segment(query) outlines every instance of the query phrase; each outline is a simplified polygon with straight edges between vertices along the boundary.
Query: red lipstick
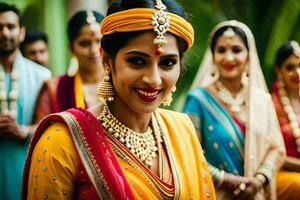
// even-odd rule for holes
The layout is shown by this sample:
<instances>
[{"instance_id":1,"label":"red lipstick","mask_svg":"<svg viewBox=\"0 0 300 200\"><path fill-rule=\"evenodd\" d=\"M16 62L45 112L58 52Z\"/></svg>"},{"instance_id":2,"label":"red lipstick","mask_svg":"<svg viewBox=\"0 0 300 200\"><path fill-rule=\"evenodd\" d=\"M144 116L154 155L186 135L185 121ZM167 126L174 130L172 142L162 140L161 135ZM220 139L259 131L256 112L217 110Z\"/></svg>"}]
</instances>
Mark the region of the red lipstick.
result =
<instances>
[{"instance_id":1,"label":"red lipstick","mask_svg":"<svg viewBox=\"0 0 300 200\"><path fill-rule=\"evenodd\" d=\"M147 102L152 102L156 100L157 96L160 91L159 89L149 88L136 88L136 91L140 99Z\"/></svg>"},{"instance_id":2,"label":"red lipstick","mask_svg":"<svg viewBox=\"0 0 300 200\"><path fill-rule=\"evenodd\" d=\"M225 65L223 65L223 68L228 71L232 71L235 67L235 65L229 64Z\"/></svg>"}]
</instances>

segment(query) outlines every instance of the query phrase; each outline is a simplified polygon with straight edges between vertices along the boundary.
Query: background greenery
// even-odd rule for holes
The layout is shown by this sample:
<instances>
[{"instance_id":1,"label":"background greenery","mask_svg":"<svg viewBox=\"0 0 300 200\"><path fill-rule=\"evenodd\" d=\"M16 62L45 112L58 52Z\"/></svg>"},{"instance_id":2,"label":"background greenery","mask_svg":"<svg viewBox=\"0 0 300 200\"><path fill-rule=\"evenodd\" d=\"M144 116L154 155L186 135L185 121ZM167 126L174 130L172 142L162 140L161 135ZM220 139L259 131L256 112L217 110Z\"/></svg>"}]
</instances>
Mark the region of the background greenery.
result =
<instances>
[{"instance_id":1,"label":"background greenery","mask_svg":"<svg viewBox=\"0 0 300 200\"><path fill-rule=\"evenodd\" d=\"M24 24L27 30L37 30L42 31L46 33L48 37L48 45L50 54L49 67L54 75L62 74L66 71L69 61L70 54L68 48L68 43L66 31L67 24L68 18L68 7L67 9L68 1L66 0L0 0L1 2L5 2L9 4L13 4L21 10L23 14Z\"/></svg>"},{"instance_id":2,"label":"background greenery","mask_svg":"<svg viewBox=\"0 0 300 200\"><path fill-rule=\"evenodd\" d=\"M174 96L174 101L170 109L180 110L190 86L197 71L203 55L208 43L208 35L214 26L221 21L231 19L236 19L243 22L248 25L254 34L261 64L269 86L272 78L271 70L276 50L281 44L291 39L300 41L300 0L177 0L185 9L195 30L195 42L193 48L186 54L185 59L187 70L183 75L177 85L177 90ZM88 0L0 0L9 3L13 3L19 7L24 13L25 19L25 25L30 29L35 28L46 32L49 37L50 59L50 67L54 75L60 74L65 72L69 61L68 44L66 34L67 15L69 2L84 1ZM107 5L111 0L95 0L95 3Z\"/></svg>"}]
</instances>

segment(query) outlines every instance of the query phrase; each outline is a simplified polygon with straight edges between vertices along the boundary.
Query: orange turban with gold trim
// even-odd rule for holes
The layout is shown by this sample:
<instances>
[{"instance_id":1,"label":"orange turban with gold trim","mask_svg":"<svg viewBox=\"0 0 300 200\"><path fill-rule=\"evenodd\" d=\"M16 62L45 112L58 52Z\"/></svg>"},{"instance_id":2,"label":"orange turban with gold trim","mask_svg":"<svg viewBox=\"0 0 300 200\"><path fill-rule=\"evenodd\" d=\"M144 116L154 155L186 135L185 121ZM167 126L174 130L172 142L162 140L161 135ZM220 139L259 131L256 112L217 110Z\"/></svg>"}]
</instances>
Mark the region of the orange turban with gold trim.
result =
<instances>
[{"instance_id":1,"label":"orange turban with gold trim","mask_svg":"<svg viewBox=\"0 0 300 200\"><path fill-rule=\"evenodd\" d=\"M153 29L152 21L153 15L157 10L149 8L134 8L136 9L131 9L114 13L105 17L100 26L100 31L102 35L107 35L111 34L115 32L122 32L139 31ZM194 39L194 32L193 28L190 23L181 17L177 15L172 13L166 12L169 19L170 23L168 31L169 32L184 39L187 43L189 49L193 45Z\"/></svg>"}]
</instances>

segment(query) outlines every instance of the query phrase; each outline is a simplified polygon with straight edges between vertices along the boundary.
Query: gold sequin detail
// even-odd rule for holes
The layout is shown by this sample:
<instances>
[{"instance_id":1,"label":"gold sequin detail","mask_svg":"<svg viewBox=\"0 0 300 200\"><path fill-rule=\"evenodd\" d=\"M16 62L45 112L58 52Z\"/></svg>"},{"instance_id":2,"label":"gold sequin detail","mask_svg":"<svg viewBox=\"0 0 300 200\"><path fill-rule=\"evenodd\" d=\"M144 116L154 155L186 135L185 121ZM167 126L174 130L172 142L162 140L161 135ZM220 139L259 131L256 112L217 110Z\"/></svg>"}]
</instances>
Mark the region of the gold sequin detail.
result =
<instances>
[{"instance_id":1,"label":"gold sequin detail","mask_svg":"<svg viewBox=\"0 0 300 200\"><path fill-rule=\"evenodd\" d=\"M210 193L208 192L206 192L206 197L209 198L210 197Z\"/></svg>"},{"instance_id":2,"label":"gold sequin detail","mask_svg":"<svg viewBox=\"0 0 300 200\"><path fill-rule=\"evenodd\" d=\"M216 150L217 149L219 148L219 145L216 143L214 143L213 146Z\"/></svg>"}]
</instances>

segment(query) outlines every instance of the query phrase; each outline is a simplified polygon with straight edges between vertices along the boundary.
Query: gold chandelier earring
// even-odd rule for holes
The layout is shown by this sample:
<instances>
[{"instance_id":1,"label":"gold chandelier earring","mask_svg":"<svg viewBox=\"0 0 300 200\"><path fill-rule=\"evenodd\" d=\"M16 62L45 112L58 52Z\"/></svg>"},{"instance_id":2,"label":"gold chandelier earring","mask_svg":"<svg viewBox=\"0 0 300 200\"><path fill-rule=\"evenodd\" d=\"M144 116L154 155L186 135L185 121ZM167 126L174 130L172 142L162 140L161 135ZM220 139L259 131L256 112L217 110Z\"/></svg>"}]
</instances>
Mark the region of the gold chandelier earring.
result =
<instances>
[{"instance_id":1,"label":"gold chandelier earring","mask_svg":"<svg viewBox=\"0 0 300 200\"><path fill-rule=\"evenodd\" d=\"M172 96L173 92L177 91L176 90L176 86L174 86L171 91L162 102L163 106L170 106L170 105L173 100Z\"/></svg>"},{"instance_id":2,"label":"gold chandelier earring","mask_svg":"<svg viewBox=\"0 0 300 200\"><path fill-rule=\"evenodd\" d=\"M101 99L105 101L113 101L114 97L113 96L115 95L115 91L113 86L111 82L110 81L110 72L108 68L106 68L104 72L104 79L99 85L97 89L97 94L99 97Z\"/></svg>"}]
</instances>

